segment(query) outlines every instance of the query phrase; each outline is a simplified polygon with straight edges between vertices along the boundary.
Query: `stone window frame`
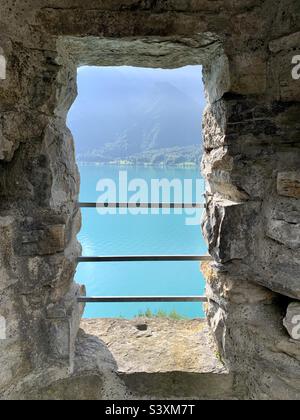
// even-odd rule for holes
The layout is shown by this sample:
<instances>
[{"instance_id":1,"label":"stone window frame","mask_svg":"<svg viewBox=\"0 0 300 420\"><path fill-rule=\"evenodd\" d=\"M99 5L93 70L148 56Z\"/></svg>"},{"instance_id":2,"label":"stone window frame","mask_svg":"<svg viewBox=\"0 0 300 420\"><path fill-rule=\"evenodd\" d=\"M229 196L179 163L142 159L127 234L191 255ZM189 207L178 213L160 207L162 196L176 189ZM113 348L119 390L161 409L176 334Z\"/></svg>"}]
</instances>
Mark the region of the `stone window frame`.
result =
<instances>
[{"instance_id":1,"label":"stone window frame","mask_svg":"<svg viewBox=\"0 0 300 420\"><path fill-rule=\"evenodd\" d=\"M77 69L83 66L107 67L128 66L144 68L153 68L172 69L181 68L188 65L201 65L203 69L202 74L205 83L206 91L207 107L210 100L215 101L218 96L222 96L229 84L229 69L227 57L224 53L221 40L215 35L209 33L195 36L191 38L163 37L123 38L118 39L87 37L61 37L58 42L59 55L57 61L61 66L60 78L65 81L64 87L76 93L71 96L60 90L58 94L58 112L66 121L69 110L75 101L77 92ZM62 104L64 109L59 108Z\"/></svg>"}]
</instances>

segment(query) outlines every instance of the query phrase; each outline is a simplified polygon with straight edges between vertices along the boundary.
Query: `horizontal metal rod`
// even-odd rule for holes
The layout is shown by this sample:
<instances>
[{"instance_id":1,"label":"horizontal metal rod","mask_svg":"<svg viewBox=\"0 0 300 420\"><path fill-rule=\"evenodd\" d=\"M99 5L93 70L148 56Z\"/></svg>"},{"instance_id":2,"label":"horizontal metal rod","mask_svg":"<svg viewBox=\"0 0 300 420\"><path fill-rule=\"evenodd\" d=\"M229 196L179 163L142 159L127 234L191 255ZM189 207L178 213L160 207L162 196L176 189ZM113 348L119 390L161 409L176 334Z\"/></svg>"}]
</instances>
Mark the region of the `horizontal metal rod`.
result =
<instances>
[{"instance_id":1,"label":"horizontal metal rod","mask_svg":"<svg viewBox=\"0 0 300 420\"><path fill-rule=\"evenodd\" d=\"M91 203L85 202L87 203L79 203L79 208L135 208L150 209L154 208L159 209L185 209L200 208L204 208L204 204L192 203L99 203L89 202Z\"/></svg>"},{"instance_id":2,"label":"horizontal metal rod","mask_svg":"<svg viewBox=\"0 0 300 420\"><path fill-rule=\"evenodd\" d=\"M204 296L147 296L131 297L133 296L128 297L124 296L125 297L80 297L77 299L79 303L123 303L146 302L208 302L207 298Z\"/></svg>"},{"instance_id":3,"label":"horizontal metal rod","mask_svg":"<svg viewBox=\"0 0 300 420\"><path fill-rule=\"evenodd\" d=\"M168 261L204 261L202 262L209 261L213 261L212 256L183 255L158 255L160 256L154 255L144 255L142 256L102 256L84 257L80 257L77 259L78 263L111 262L145 262Z\"/></svg>"}]
</instances>

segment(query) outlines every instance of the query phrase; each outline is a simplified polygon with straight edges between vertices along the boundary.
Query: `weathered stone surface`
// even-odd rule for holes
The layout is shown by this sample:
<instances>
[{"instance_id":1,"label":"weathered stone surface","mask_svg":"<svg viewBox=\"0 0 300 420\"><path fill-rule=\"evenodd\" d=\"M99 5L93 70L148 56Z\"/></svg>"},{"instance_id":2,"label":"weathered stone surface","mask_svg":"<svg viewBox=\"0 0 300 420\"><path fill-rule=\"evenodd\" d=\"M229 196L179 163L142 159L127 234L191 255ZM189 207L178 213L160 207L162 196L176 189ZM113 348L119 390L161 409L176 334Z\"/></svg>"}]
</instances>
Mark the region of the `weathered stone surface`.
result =
<instances>
[{"instance_id":1,"label":"weathered stone surface","mask_svg":"<svg viewBox=\"0 0 300 420\"><path fill-rule=\"evenodd\" d=\"M7 60L6 79L0 78L0 313L7 321L8 339L0 341L0 398L83 399L155 397L155 388L161 397L202 397L205 381L210 383L209 389L218 389L216 376L199 377L192 372L146 374L142 372L118 376L115 363L103 342L78 331L82 308L77 303L78 287L72 282L81 250L76 238L81 222L77 206L79 183L72 137L66 125L66 115L76 95L76 66L81 65L133 65L170 68L190 64L203 64L208 103L204 120L204 174L207 180L207 208L204 220L204 231L215 263L208 271L208 320L230 373L228 380L219 385L227 396L234 377L235 395L241 398L278 399L300 399L300 357L299 344L290 339L281 322L287 311L287 297L299 300L299 182L300 153L299 144L300 82L292 77L293 57L299 54L300 9L298 0L274 1L268 0L200 1L74 0L41 0L20 2L1 0L0 29L0 53Z\"/></svg>"},{"instance_id":2,"label":"weathered stone surface","mask_svg":"<svg viewBox=\"0 0 300 420\"><path fill-rule=\"evenodd\" d=\"M299 101L300 95L300 85L299 80L295 80L292 73L295 66L293 63L293 56L300 56L300 50L298 45L297 47L289 49L285 49L275 54L273 54L270 60L271 72L271 76L270 80L272 83L275 98L280 101L285 102Z\"/></svg>"},{"instance_id":3,"label":"weathered stone surface","mask_svg":"<svg viewBox=\"0 0 300 420\"><path fill-rule=\"evenodd\" d=\"M228 271L223 271L217 266L213 266L209 263L202 263L201 269L207 282L206 289L206 294L209 299L217 303L221 308L226 309L227 304L231 303L239 305L251 305L263 303L271 305L276 298L276 294L265 288L253 283L243 276L238 274L234 275Z\"/></svg>"},{"instance_id":4,"label":"weathered stone surface","mask_svg":"<svg viewBox=\"0 0 300 420\"><path fill-rule=\"evenodd\" d=\"M300 198L300 172L283 172L285 173L280 173L278 174L277 183L277 190L279 195L294 198Z\"/></svg>"},{"instance_id":5,"label":"weathered stone surface","mask_svg":"<svg viewBox=\"0 0 300 420\"><path fill-rule=\"evenodd\" d=\"M127 373L148 372L146 373L181 371L186 372L211 373L227 373L217 356L217 350L209 331L206 322L201 320L175 321L168 319L152 319L142 318L131 321L108 319L82 320L81 327L89 334L97 337L105 343L116 361L119 373Z\"/></svg>"},{"instance_id":6,"label":"weathered stone surface","mask_svg":"<svg viewBox=\"0 0 300 420\"><path fill-rule=\"evenodd\" d=\"M269 221L269 227L268 225L267 235L271 238L280 243L292 249L300 249L300 224L289 223L283 220L273 220L275 219Z\"/></svg>"},{"instance_id":7,"label":"weathered stone surface","mask_svg":"<svg viewBox=\"0 0 300 420\"><path fill-rule=\"evenodd\" d=\"M230 73L232 74L232 85L231 87L232 91L243 95L262 94L266 91L267 85L267 71L266 56L261 52L256 53L252 51L250 52L243 52L239 54L234 57L231 63L232 68ZM234 77L235 73L238 77Z\"/></svg>"},{"instance_id":8,"label":"weathered stone surface","mask_svg":"<svg viewBox=\"0 0 300 420\"><path fill-rule=\"evenodd\" d=\"M269 45L270 51L274 53L278 53L282 51L291 50L295 50L299 46L300 32L296 32L291 34L271 41Z\"/></svg>"},{"instance_id":9,"label":"weathered stone surface","mask_svg":"<svg viewBox=\"0 0 300 420\"><path fill-rule=\"evenodd\" d=\"M199 65L208 62L211 56L216 56L216 60L220 60L222 67L217 67L219 73L214 76L220 78L229 72L226 66L226 58L222 54L222 47L218 37L208 34L195 35L192 37L165 37L162 42L158 42L155 36L142 37L138 39L112 39L91 37L87 38L61 37L59 43L60 50L63 51L63 58L67 52L75 64L86 65L92 64L101 66L105 65L114 66L127 64L133 66L147 66L151 56L151 67L163 67L174 68L191 64ZM226 81L222 80L218 80L219 84L224 83L223 93L226 89ZM146 48L147 54L143 54Z\"/></svg>"},{"instance_id":10,"label":"weathered stone surface","mask_svg":"<svg viewBox=\"0 0 300 420\"><path fill-rule=\"evenodd\" d=\"M57 253L64 251L65 245L65 225L53 225L51 226L46 226L41 229L37 229L22 233L21 241L22 243L22 255L49 255Z\"/></svg>"},{"instance_id":11,"label":"weathered stone surface","mask_svg":"<svg viewBox=\"0 0 300 420\"><path fill-rule=\"evenodd\" d=\"M212 300L208 303L207 310L208 318L219 344L219 350L222 357L226 356L229 370L234 369L236 373L236 388L250 399L299 399L300 395L299 388L299 345L291 343L282 325L284 306L275 294L271 300L266 291L257 289L257 298L246 301L247 289L244 285L248 280L244 280L236 283L233 292L233 301L225 299L216 303ZM219 283L223 283L222 276L225 280L231 276L219 274L217 287L221 287ZM236 300L237 290L244 295L244 299ZM213 288L214 298L219 295L218 289Z\"/></svg>"},{"instance_id":12,"label":"weathered stone surface","mask_svg":"<svg viewBox=\"0 0 300 420\"><path fill-rule=\"evenodd\" d=\"M259 209L259 205L253 202L240 204L226 200L216 199L218 200L208 202L207 211L203 221L203 229L208 242L210 252L218 262L227 263L234 260L243 260L249 257L249 249L247 245L250 237L253 235L253 230ZM230 222L234 219L234 223Z\"/></svg>"},{"instance_id":13,"label":"weathered stone surface","mask_svg":"<svg viewBox=\"0 0 300 420\"><path fill-rule=\"evenodd\" d=\"M223 53L219 53L219 57L217 54L214 60L209 60L205 67L203 72L207 95L208 103L214 103L218 101L222 98L224 94L230 90L231 82L230 77L229 64L227 56ZM202 62L203 65L203 59Z\"/></svg>"},{"instance_id":14,"label":"weathered stone surface","mask_svg":"<svg viewBox=\"0 0 300 420\"><path fill-rule=\"evenodd\" d=\"M287 311L286 317L284 319L284 325L292 339L300 341L300 302L294 302L289 305Z\"/></svg>"},{"instance_id":15,"label":"weathered stone surface","mask_svg":"<svg viewBox=\"0 0 300 420\"><path fill-rule=\"evenodd\" d=\"M106 346L116 364L115 369L127 388L138 398L180 398L219 398L233 398L233 379L221 362L211 335L205 321L201 320L177 321L166 319L155 319L141 318L132 321L111 319L105 319L83 320L81 325L85 332L99 338Z\"/></svg>"},{"instance_id":16,"label":"weathered stone surface","mask_svg":"<svg viewBox=\"0 0 300 420\"><path fill-rule=\"evenodd\" d=\"M16 270L14 265L13 254L13 246L15 235L15 218L8 216L4 217L0 217L0 235L1 239L0 258L0 276L1 280L0 285L0 293L3 293L4 290L12 285L17 282L16 274Z\"/></svg>"},{"instance_id":17,"label":"weathered stone surface","mask_svg":"<svg viewBox=\"0 0 300 420\"><path fill-rule=\"evenodd\" d=\"M130 392L134 395L136 399L157 400L235 400L237 396L232 394L233 379L231 375L209 374L202 374L187 372L176 372L154 373L150 374L146 373L120 374L120 377Z\"/></svg>"},{"instance_id":18,"label":"weathered stone surface","mask_svg":"<svg viewBox=\"0 0 300 420\"><path fill-rule=\"evenodd\" d=\"M197 364L197 368L203 369L202 373L193 371L193 365L191 371L168 371L165 367L161 373L157 368L152 360L148 359L148 370L140 370L141 364L138 358L134 366L134 360L130 360L130 369L126 372L119 372L119 362L128 363L126 353L121 354L116 345L122 336L117 337L112 331L107 334L107 327L113 326L123 330L124 338L128 339L128 349L132 346L133 354L137 356L154 352L151 348L152 341L143 348L140 343L137 347L134 342L143 340L143 336L138 339L129 326L132 322L120 320L92 320L83 322L86 330L93 330L97 336L88 335L81 329L78 335L76 345L76 354L73 372L71 376L61 369L59 378L55 370L47 371L46 377L36 372L34 377L28 379L22 384L21 393L22 399L47 400L96 400L167 399L187 398L210 399L233 399L233 377L227 373L216 356L210 352L214 346L213 342L209 351L210 361L206 365ZM170 325L174 328L174 321L164 321L162 327L168 326L167 330L160 328L159 335L168 334ZM177 334L182 340L186 339L186 345L191 344L189 333L181 330L181 334ZM147 323L157 325L158 321L146 319ZM145 325L144 319L134 324ZM10 394L10 398L20 394L20 389L18 393ZM111 338L114 342L107 344L107 340ZM206 335L201 333L202 338L207 339ZM105 341L101 340L104 335ZM211 368L214 364L216 369ZM207 348L202 344L203 349Z\"/></svg>"}]
</instances>

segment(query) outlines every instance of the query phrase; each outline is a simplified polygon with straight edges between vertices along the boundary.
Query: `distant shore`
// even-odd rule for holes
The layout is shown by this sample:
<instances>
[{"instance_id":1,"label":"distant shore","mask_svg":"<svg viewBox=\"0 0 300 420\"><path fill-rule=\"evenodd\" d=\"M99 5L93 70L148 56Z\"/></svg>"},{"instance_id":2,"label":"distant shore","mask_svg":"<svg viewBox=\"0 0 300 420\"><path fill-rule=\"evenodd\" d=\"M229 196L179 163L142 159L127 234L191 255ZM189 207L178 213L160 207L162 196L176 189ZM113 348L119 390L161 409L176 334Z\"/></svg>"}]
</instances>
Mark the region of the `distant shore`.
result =
<instances>
[{"instance_id":1,"label":"distant shore","mask_svg":"<svg viewBox=\"0 0 300 420\"><path fill-rule=\"evenodd\" d=\"M194 168L200 166L202 155L202 146L200 145L195 145L180 147L176 146L168 148L153 149L133 154L125 153L124 151L117 154L116 151L106 150L105 148L85 151L86 152L77 153L77 160L82 165L113 165L139 167L156 167L165 168L169 167L182 168Z\"/></svg>"},{"instance_id":2,"label":"distant shore","mask_svg":"<svg viewBox=\"0 0 300 420\"><path fill-rule=\"evenodd\" d=\"M155 164L151 163L131 162L133 161L119 160L121 161L101 162L91 162L79 161L77 162L78 166L82 167L85 166L119 166L146 167L157 167L162 168L166 167L183 168L196 168L200 166L200 162L198 166L195 162L186 162L178 164L167 164L163 163Z\"/></svg>"}]
</instances>

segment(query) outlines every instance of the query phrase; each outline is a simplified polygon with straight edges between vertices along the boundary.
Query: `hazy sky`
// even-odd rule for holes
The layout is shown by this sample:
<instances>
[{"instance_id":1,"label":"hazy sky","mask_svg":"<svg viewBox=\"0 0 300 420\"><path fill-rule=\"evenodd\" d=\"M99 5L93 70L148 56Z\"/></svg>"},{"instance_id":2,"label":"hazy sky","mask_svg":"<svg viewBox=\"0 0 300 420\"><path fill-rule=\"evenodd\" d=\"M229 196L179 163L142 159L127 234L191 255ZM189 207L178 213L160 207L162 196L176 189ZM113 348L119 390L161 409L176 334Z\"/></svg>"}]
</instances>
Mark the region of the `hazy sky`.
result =
<instances>
[{"instance_id":1,"label":"hazy sky","mask_svg":"<svg viewBox=\"0 0 300 420\"><path fill-rule=\"evenodd\" d=\"M170 119L174 108L180 106L182 110L199 109L199 116L201 116L205 105L204 90L202 80L202 68L198 66L190 66L173 70L151 69L127 67L81 67L78 71L78 96L69 113L68 124L74 135L77 150L81 150L87 147L93 147L98 138L103 139L112 138L111 129L119 126L124 128L126 121L131 121L134 115L138 120L149 101L149 108L155 100L157 92L170 108Z\"/></svg>"},{"instance_id":2,"label":"hazy sky","mask_svg":"<svg viewBox=\"0 0 300 420\"><path fill-rule=\"evenodd\" d=\"M145 84L149 84L159 82L168 82L172 84L180 90L196 99L201 101L203 97L202 66L189 66L181 68L169 70L163 69L154 69L130 67L125 66L123 67L82 67L78 69L78 91L80 96L86 94L88 90L94 95L101 92L101 89L107 91L108 88L112 96L123 94L128 95L139 94L139 88L143 89Z\"/></svg>"}]
</instances>

